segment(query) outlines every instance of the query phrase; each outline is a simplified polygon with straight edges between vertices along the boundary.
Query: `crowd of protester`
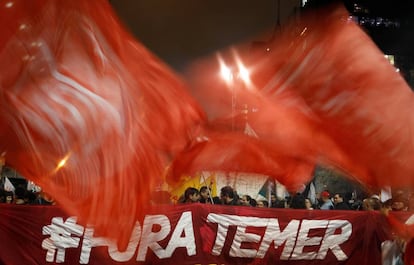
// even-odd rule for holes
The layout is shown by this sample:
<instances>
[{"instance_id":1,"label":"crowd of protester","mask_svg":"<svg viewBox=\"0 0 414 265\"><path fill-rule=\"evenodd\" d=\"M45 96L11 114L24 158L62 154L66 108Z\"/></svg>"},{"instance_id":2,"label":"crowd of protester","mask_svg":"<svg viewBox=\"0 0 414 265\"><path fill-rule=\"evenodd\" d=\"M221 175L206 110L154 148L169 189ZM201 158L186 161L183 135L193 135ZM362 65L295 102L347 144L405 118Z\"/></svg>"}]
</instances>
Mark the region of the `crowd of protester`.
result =
<instances>
[{"instance_id":1,"label":"crowd of protester","mask_svg":"<svg viewBox=\"0 0 414 265\"><path fill-rule=\"evenodd\" d=\"M42 191L40 187L29 181L19 174L18 174L16 170L9 166L5 164L5 153L0 153L0 203L12 204L17 205L55 205L56 203L54 199L49 195L43 191Z\"/></svg>"},{"instance_id":2,"label":"crowd of protester","mask_svg":"<svg viewBox=\"0 0 414 265\"><path fill-rule=\"evenodd\" d=\"M212 196L211 190L208 186L204 186L199 189L192 187L186 188L184 194L176 201L172 201L171 194L167 191L155 191L152 195L150 202L155 205L160 204L187 204L198 203L222 205L264 208L282 208L316 210L345 210L368 211L380 211L384 213L391 211L414 211L414 193L410 192L405 192L401 190L395 191L390 199L382 202L379 195L373 194L361 199L357 199L349 196L349 194L336 193L332 193L327 190L321 191L315 201L301 193L297 193L283 198L278 198L275 193L269 193L269 199L261 196L256 199L248 194L243 194L239 195L235 189L230 186L224 186L219 191L219 196ZM0 203L5 203L19 205L55 205L55 201L46 192L27 189L26 185L19 185L12 191L0 187ZM403 265L403 257L405 253L406 242L397 237L392 241L386 241L383 246L384 260L389 259L393 262L383 262L384 265L392 264L397 259Z\"/></svg>"},{"instance_id":3,"label":"crowd of protester","mask_svg":"<svg viewBox=\"0 0 414 265\"><path fill-rule=\"evenodd\" d=\"M348 194L338 193L332 193L327 190L320 192L318 198L314 202L301 193L297 193L291 196L286 197L282 199L277 197L275 193L270 193L270 199L260 198L262 199L254 199L251 195L247 194L239 195L236 190L229 186L225 186L220 189L219 196L211 196L210 190L207 186L203 186L199 190L193 187L188 187L177 203L206 203L222 205L247 206L251 207L280 208L319 210L371 210L378 211L382 210L401 211L414 211L414 193L405 192L401 190L395 192L391 198L383 202L378 194L373 194L361 199L351 198Z\"/></svg>"},{"instance_id":4,"label":"crowd of protester","mask_svg":"<svg viewBox=\"0 0 414 265\"><path fill-rule=\"evenodd\" d=\"M270 198L261 197L257 199L248 194L238 194L236 190L230 186L225 186L220 189L219 196L212 196L210 188L204 186L199 189L189 186L177 201L172 201L170 192L164 191L154 192L152 200L153 204L161 204L204 203L222 205L245 206L263 208L286 208L297 209L320 210L371 210L378 211L382 210L401 211L414 211L414 192L395 191L391 198L382 202L378 194L373 194L361 199L350 198L348 194L338 193L332 193L327 190L320 192L318 198L313 201L302 193L298 193L284 198L278 198L275 193L270 193ZM0 203L5 203L21 205L23 204L36 205L54 205L55 201L46 192L29 190L23 185L18 185L13 192L0 187Z\"/></svg>"},{"instance_id":5,"label":"crowd of protester","mask_svg":"<svg viewBox=\"0 0 414 265\"><path fill-rule=\"evenodd\" d=\"M198 190L193 187L187 188L178 203L207 203L225 205L254 207L285 208L315 210L345 210L368 211L380 211L386 215L390 211L414 211L414 193L398 190L393 193L391 198L381 202L380 196L376 194L372 194L362 199L350 198L349 194L335 193L331 193L327 190L320 192L317 200L313 204L311 198L308 198L301 193L297 193L292 196L289 196L282 199L277 198L276 194L271 193L269 199L260 199L256 200L247 194L239 195L236 190L229 186L222 187L218 196L212 197L209 188L205 186ZM395 234L393 239L384 241L381 247L382 251L382 265L403 265L405 256L408 248L407 245L413 244L414 241L407 242Z\"/></svg>"},{"instance_id":6,"label":"crowd of protester","mask_svg":"<svg viewBox=\"0 0 414 265\"><path fill-rule=\"evenodd\" d=\"M27 190L27 188L22 186L17 186L14 191L10 190L5 190L4 188L0 188L0 203L3 203L19 205L54 205L56 204L53 198L46 193L42 191L35 191Z\"/></svg>"}]
</instances>

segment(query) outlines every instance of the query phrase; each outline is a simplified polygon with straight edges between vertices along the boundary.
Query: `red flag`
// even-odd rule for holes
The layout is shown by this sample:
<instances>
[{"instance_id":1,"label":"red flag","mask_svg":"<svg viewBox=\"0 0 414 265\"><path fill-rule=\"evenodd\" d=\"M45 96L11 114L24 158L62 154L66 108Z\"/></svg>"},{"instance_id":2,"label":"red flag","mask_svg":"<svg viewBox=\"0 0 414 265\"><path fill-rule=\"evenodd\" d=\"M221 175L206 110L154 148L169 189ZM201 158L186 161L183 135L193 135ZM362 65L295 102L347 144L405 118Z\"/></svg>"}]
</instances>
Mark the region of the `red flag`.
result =
<instances>
[{"instance_id":1,"label":"red flag","mask_svg":"<svg viewBox=\"0 0 414 265\"><path fill-rule=\"evenodd\" d=\"M7 150L7 161L23 175L37 183L57 200L70 214L77 215L85 222L93 224L99 232L109 237L120 239L125 244L128 240L137 217L143 211L152 189L160 180L168 158L186 145L195 125L203 119L203 114L185 90L184 84L174 73L123 29L107 1L103 0L73 1L58 0L24 1L11 1L11 3L0 9L1 26L0 31L0 65L1 108L2 148Z\"/></svg>"},{"instance_id":2,"label":"red flag","mask_svg":"<svg viewBox=\"0 0 414 265\"><path fill-rule=\"evenodd\" d=\"M412 134L414 122L411 108L414 104L414 94L397 70L385 59L383 54L352 19L344 7L332 6L331 8L312 12L301 18L300 23L293 23L284 27L281 34L265 46L267 52L260 51L256 53L251 50L245 52L241 49L236 53L200 62L192 68L189 75L193 84L202 89L198 93L200 99L210 116L216 118L228 113L235 97L240 105L247 105L259 109L254 113L249 114L249 122L259 137L258 141L269 149L288 156L301 158L300 162L319 163L336 168L369 187L381 188L385 186L400 187L414 187L414 164L411 160L414 156L414 147ZM219 76L219 69L224 59L233 56L233 75L229 86ZM241 77L241 71L239 66L241 61L249 63L245 67L250 70L250 79L234 82L234 78ZM287 175L278 179L283 183L289 179L296 184L301 178L293 180ZM221 146L229 146L232 138ZM219 94L225 99L216 101ZM254 157L259 158L261 154L255 153Z\"/></svg>"},{"instance_id":3,"label":"red flag","mask_svg":"<svg viewBox=\"0 0 414 265\"><path fill-rule=\"evenodd\" d=\"M57 199L69 212L94 225L104 235L117 238L126 243L137 216L145 210L142 201L148 198L150 190L159 179L168 160L173 157L171 181L176 181L181 173L202 170L242 171L269 174L288 187L294 187L310 179L310 169L317 163L333 165L368 185L413 186L413 147L411 133L414 119L409 110L414 101L411 90L362 30L350 20L345 8L334 9L308 15L300 23L287 26L282 34L269 44L269 53L235 55L232 65L240 70L233 74L230 85L218 77L220 64L226 57L215 59L192 69L191 83L205 109L212 121L206 130L198 130L199 123L205 122L204 114L185 90L185 86L171 71L124 30L106 0L40 0L29 4L22 0L12 2L0 10L0 20L4 26L0 29L0 80L2 112L1 123L2 149L7 150L7 160L22 174L40 185ZM235 118L243 105L258 110L248 115L249 123L257 135L254 139L236 130ZM245 78L240 59L251 63L250 78ZM193 141L196 130L202 141Z\"/></svg>"},{"instance_id":4,"label":"red flag","mask_svg":"<svg viewBox=\"0 0 414 265\"><path fill-rule=\"evenodd\" d=\"M229 114L235 98L239 106L246 105L258 110L249 114L249 123L259 136L260 140L270 148L286 155L300 157L304 160L335 167L368 186L381 187L388 185L395 187L414 184L414 179L409 177L414 171L414 163L410 162L414 154L411 132L414 125L414 117L409 109L414 103L414 95L402 77L370 39L353 21L344 7L335 6L307 14L300 20L284 27L281 34L265 46L267 52L232 48L231 51L197 63L190 70L188 75L193 86L197 88L196 94L212 118L222 117ZM225 80L220 77L220 67L227 63L232 72L231 79ZM245 80L242 75L241 61L250 72L249 80Z\"/></svg>"},{"instance_id":5,"label":"red flag","mask_svg":"<svg viewBox=\"0 0 414 265\"><path fill-rule=\"evenodd\" d=\"M314 164L306 160L301 157L289 156L280 152L272 146L268 146L265 142L244 134L235 132L222 132L218 133L210 132L204 137L192 145L188 149L177 155L168 172L168 181L173 184L180 182L180 176L194 174L203 170L231 172L256 173L270 176L281 182L290 190L295 191L310 178L314 168Z\"/></svg>"},{"instance_id":6,"label":"red flag","mask_svg":"<svg viewBox=\"0 0 414 265\"><path fill-rule=\"evenodd\" d=\"M409 109L414 103L414 94L401 76L364 32L352 20L344 8L337 7L308 14L301 23L294 28L296 35L286 32L269 45L270 52L257 61L253 79L263 95L270 100L278 95L291 90L303 99L305 103L319 121L320 132L332 139L347 156L346 161L332 157L329 149L325 150L323 156L332 164L344 170L367 185L378 187L389 185L395 187L408 185L413 186L414 178L410 177L414 171L412 160L414 153L414 146L411 133L414 125L414 117ZM276 97L275 104L279 103Z\"/></svg>"}]
</instances>

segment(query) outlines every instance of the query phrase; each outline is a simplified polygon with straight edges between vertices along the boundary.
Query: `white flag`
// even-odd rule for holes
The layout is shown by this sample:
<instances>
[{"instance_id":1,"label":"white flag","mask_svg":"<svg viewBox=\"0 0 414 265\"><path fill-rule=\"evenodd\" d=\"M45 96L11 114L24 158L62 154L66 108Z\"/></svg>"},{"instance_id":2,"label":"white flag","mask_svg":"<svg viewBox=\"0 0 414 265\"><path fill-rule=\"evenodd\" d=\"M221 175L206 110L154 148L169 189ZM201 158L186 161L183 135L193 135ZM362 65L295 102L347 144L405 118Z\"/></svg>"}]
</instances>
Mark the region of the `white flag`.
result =
<instances>
[{"instance_id":1,"label":"white flag","mask_svg":"<svg viewBox=\"0 0 414 265\"><path fill-rule=\"evenodd\" d=\"M10 191L14 192L15 190L15 188L11 182L7 177L5 177L4 188L5 191Z\"/></svg>"},{"instance_id":2,"label":"white flag","mask_svg":"<svg viewBox=\"0 0 414 265\"><path fill-rule=\"evenodd\" d=\"M32 181L28 181L27 184L27 190L29 191L36 192L40 192L41 190L42 189L38 186Z\"/></svg>"},{"instance_id":3,"label":"white flag","mask_svg":"<svg viewBox=\"0 0 414 265\"><path fill-rule=\"evenodd\" d=\"M384 202L392 198L392 194L391 187L387 186L385 188L384 186L381 190L380 196L381 202Z\"/></svg>"},{"instance_id":4,"label":"white flag","mask_svg":"<svg viewBox=\"0 0 414 265\"><path fill-rule=\"evenodd\" d=\"M317 203L316 190L313 180L310 184L309 188L308 197L310 199L311 203L316 205Z\"/></svg>"}]
</instances>

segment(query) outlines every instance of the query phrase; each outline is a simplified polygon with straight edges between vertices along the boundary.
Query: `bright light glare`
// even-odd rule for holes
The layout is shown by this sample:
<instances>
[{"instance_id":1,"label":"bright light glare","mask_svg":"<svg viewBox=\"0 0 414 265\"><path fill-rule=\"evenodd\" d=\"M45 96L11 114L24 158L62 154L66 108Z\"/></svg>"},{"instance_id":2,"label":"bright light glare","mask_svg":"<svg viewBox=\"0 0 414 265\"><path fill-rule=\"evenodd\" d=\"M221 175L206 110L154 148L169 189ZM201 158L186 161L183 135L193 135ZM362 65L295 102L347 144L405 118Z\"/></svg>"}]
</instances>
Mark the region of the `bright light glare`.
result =
<instances>
[{"instance_id":1,"label":"bright light glare","mask_svg":"<svg viewBox=\"0 0 414 265\"><path fill-rule=\"evenodd\" d=\"M384 55L385 58L393 65L395 65L395 59L394 55Z\"/></svg>"},{"instance_id":2,"label":"bright light glare","mask_svg":"<svg viewBox=\"0 0 414 265\"><path fill-rule=\"evenodd\" d=\"M66 159L62 159L58 164L57 167L58 169L64 166L65 165L67 160Z\"/></svg>"},{"instance_id":3,"label":"bright light glare","mask_svg":"<svg viewBox=\"0 0 414 265\"><path fill-rule=\"evenodd\" d=\"M233 77L233 76L232 72L230 68L223 64L222 63L220 71L221 73L222 78L227 82L228 82L232 81Z\"/></svg>"},{"instance_id":4,"label":"bright light glare","mask_svg":"<svg viewBox=\"0 0 414 265\"><path fill-rule=\"evenodd\" d=\"M249 83L250 79L250 75L249 72L246 67L243 66L245 65L239 65L239 76L245 83Z\"/></svg>"},{"instance_id":5,"label":"bright light glare","mask_svg":"<svg viewBox=\"0 0 414 265\"><path fill-rule=\"evenodd\" d=\"M69 155L66 155L63 159L59 161L57 165L56 170L58 170L63 167L64 167L67 162L68 158L69 160Z\"/></svg>"}]
</instances>

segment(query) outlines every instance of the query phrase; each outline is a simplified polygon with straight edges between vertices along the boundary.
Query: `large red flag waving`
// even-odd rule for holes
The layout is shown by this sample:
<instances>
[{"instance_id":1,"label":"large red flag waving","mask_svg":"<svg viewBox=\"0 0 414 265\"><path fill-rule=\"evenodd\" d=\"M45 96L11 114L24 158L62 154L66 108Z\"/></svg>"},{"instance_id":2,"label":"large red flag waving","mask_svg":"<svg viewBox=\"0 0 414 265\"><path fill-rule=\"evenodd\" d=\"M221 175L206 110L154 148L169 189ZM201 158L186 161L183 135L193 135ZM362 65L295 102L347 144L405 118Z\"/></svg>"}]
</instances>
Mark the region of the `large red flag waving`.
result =
<instances>
[{"instance_id":1,"label":"large red flag waving","mask_svg":"<svg viewBox=\"0 0 414 265\"><path fill-rule=\"evenodd\" d=\"M403 78L364 32L352 20L344 8L337 7L319 12L313 12L304 17L304 21L296 26L295 34L287 32L268 47L272 50L262 61L256 61L259 66L253 74L255 82L261 93L270 101L276 95L291 90L303 99L308 107L318 119L322 134L328 135L349 158L341 161L332 156L329 150L325 150L323 155L329 162L345 171L367 185L378 187L389 185L395 187L414 186L414 164L412 160L414 153L414 140L411 134L414 124L414 117L410 110L414 103L414 94Z\"/></svg>"},{"instance_id":2,"label":"large red flag waving","mask_svg":"<svg viewBox=\"0 0 414 265\"><path fill-rule=\"evenodd\" d=\"M183 148L196 125L203 120L203 114L187 93L184 85L174 73L127 33L120 24L106 0L85 1L45 0L29 1L11 1L9 6L0 8L0 49L1 127L2 150L7 150L7 161L23 175L37 183L54 197L69 212L80 217L82 221L90 223L107 236L120 239L126 244L138 215L142 213L150 192L159 183L167 161L174 153Z\"/></svg>"},{"instance_id":3,"label":"large red flag waving","mask_svg":"<svg viewBox=\"0 0 414 265\"><path fill-rule=\"evenodd\" d=\"M269 46L266 53L243 53L232 62L240 71L230 84L216 77L222 59L218 57L193 67L188 81L212 121L200 129L199 125L206 122L203 111L188 93L179 78L123 29L105 0L42 0L28 1L12 1L0 10L0 85L2 150L7 150L7 161L25 176L39 184L50 193L71 213L94 225L104 235L117 238L126 243L137 216L142 213L150 191L161 178L165 166L173 159L168 180L175 183L183 173L207 170L239 171L269 174L293 190L311 177L312 167L317 163L334 166L367 185L413 186L414 163L410 163L414 153L411 131L414 124L410 108L414 102L413 94L405 82L361 29L350 20L344 8L337 8L305 16L301 22L289 25ZM257 136L246 135L236 121L241 105L252 110L248 117L248 123ZM239 62L240 57L249 62L250 77L246 79Z\"/></svg>"},{"instance_id":4,"label":"large red flag waving","mask_svg":"<svg viewBox=\"0 0 414 265\"><path fill-rule=\"evenodd\" d=\"M267 52L234 48L196 63L190 70L188 76L192 86L197 88L196 94L210 116L215 118L230 114L230 106L234 106L234 98L237 102L236 110L227 121L227 128L234 131L234 118L243 106L257 110L249 112L248 121L259 137L258 141L272 151L291 157L299 157L304 161L332 166L368 186L380 188L386 185L401 187L414 184L414 165L411 161L414 154L414 144L411 134L414 124L414 118L410 110L414 102L414 94L401 76L364 32L352 20L345 8L334 6L329 9L320 10L304 15L301 20L286 26L279 35L263 47ZM232 75L230 81L220 77L220 70L224 61L231 67ZM283 183L288 181L300 183L303 178L299 175L295 181L290 177L279 176L279 181ZM263 173L263 169L258 162L256 168L251 168L254 172ZM248 78L243 77L244 67L250 74ZM211 154L211 159L216 155Z\"/></svg>"}]
</instances>

